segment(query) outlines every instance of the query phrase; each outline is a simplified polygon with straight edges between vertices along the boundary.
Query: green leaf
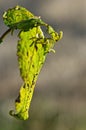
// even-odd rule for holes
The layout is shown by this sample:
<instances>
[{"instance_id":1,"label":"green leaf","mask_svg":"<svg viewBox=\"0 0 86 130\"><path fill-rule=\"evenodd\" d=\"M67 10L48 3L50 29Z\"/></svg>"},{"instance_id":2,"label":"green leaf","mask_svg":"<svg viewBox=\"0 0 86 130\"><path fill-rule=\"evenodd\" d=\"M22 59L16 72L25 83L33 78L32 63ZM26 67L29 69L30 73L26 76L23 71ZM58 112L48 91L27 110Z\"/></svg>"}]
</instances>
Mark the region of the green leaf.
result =
<instances>
[{"instance_id":1,"label":"green leaf","mask_svg":"<svg viewBox=\"0 0 86 130\"><path fill-rule=\"evenodd\" d=\"M4 22L6 25L12 29L19 29L20 31L18 37L19 35L19 40L17 46L17 52L18 60L19 64L20 74L24 83L23 84L20 89L19 95L17 99L15 101L15 111L13 110L10 111L10 114L15 117L21 119L25 120L28 119L29 115L28 113L34 90L38 76L43 65L45 61L47 53L48 53L53 50L54 45L57 41L61 39L63 34L61 31L59 35L50 25L49 25L42 21L40 17L35 16L30 12L24 8L19 6L15 6L17 7L10 9L6 12L5 12L3 16ZM46 30L47 34L48 32L49 37L45 37L41 28L41 26L45 26Z\"/></svg>"},{"instance_id":2,"label":"green leaf","mask_svg":"<svg viewBox=\"0 0 86 130\"><path fill-rule=\"evenodd\" d=\"M16 8L10 9L6 12L3 14L3 17L4 23L12 29L20 29L26 31L27 31L32 28L40 25L46 25L40 18L40 17L35 16L29 11L22 7L18 6L14 7Z\"/></svg>"}]
</instances>

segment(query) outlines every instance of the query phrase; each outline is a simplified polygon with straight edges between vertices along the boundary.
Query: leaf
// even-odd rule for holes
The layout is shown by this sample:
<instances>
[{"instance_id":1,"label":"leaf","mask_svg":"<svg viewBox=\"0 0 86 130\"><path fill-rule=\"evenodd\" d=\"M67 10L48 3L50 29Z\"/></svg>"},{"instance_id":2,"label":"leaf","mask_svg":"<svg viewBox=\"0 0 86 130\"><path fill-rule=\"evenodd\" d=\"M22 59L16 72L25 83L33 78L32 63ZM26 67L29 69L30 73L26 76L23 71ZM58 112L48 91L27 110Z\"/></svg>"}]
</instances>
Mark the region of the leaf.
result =
<instances>
[{"instance_id":1,"label":"leaf","mask_svg":"<svg viewBox=\"0 0 86 130\"><path fill-rule=\"evenodd\" d=\"M15 114L12 110L11 115L13 115L16 117L19 117L20 119L24 119L24 120L28 118L28 111L32 97L34 89L38 75L40 71L42 65L45 59L44 52L44 47L43 49L42 44L36 42L38 42L36 37L37 33L37 28L34 27L34 28L27 32L23 32L23 31L19 34L20 40L18 43L17 50L18 59L19 63L20 73L22 78L24 82L24 85L21 87L19 96L16 101L15 106L16 106L16 110ZM40 27L38 27L39 33L41 33Z\"/></svg>"},{"instance_id":2,"label":"leaf","mask_svg":"<svg viewBox=\"0 0 86 130\"><path fill-rule=\"evenodd\" d=\"M29 11L22 7L18 6L14 7L16 8L10 9L6 12L3 14L3 17L4 23L12 29L20 29L26 31L27 31L32 28L40 25L46 25L40 18L40 17L35 16Z\"/></svg>"},{"instance_id":3,"label":"leaf","mask_svg":"<svg viewBox=\"0 0 86 130\"><path fill-rule=\"evenodd\" d=\"M49 25L42 21L39 17L35 16L30 12L24 8L19 6L15 6L17 7L10 9L6 12L4 13L3 18L6 25L12 29L20 29L19 35L18 35L20 40L18 41L17 48L17 52L18 60L19 64L20 74L24 83L23 84L20 89L19 95L17 99L15 101L15 111L13 110L10 111L10 114L15 117L21 119L25 120L28 119L29 115L28 113L34 90L38 76L43 65L45 61L47 53L48 53L54 49L52 49L54 46L55 42L61 39L62 37L62 32L59 34ZM47 32L49 36L48 38L44 36L43 32L41 28L42 25L45 26Z\"/></svg>"}]
</instances>

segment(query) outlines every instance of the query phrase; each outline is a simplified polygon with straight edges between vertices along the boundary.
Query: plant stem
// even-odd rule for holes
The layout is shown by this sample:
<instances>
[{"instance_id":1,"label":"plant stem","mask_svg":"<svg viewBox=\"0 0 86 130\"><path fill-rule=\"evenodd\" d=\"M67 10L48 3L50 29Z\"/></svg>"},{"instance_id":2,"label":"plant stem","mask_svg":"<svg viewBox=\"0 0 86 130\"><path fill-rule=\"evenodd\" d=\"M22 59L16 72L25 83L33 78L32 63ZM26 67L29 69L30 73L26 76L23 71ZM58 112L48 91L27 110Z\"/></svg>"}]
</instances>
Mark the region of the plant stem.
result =
<instances>
[{"instance_id":1,"label":"plant stem","mask_svg":"<svg viewBox=\"0 0 86 130\"><path fill-rule=\"evenodd\" d=\"M2 42L4 38L11 30L11 28L9 28L0 38L0 44Z\"/></svg>"}]
</instances>

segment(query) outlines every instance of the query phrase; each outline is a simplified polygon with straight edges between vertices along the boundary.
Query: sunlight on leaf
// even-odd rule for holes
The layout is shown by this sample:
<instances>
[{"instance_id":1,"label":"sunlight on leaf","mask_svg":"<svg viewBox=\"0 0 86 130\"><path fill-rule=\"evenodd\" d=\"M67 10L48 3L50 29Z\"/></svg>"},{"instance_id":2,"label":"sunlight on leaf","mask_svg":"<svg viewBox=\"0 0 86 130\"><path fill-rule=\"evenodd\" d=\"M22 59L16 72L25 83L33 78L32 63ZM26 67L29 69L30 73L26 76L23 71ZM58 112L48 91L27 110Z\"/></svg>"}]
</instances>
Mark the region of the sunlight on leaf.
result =
<instances>
[{"instance_id":1,"label":"sunlight on leaf","mask_svg":"<svg viewBox=\"0 0 86 130\"><path fill-rule=\"evenodd\" d=\"M23 84L20 89L19 95L15 101L15 111L13 110L10 111L10 114L15 117L21 119L25 120L28 119L29 115L28 113L32 97L34 89L38 76L43 65L47 54L48 53L53 50L54 45L57 41L61 39L63 35L62 31L58 34L51 26L42 21L40 17L35 16L30 12L26 9L22 7L18 6L14 7L15 8L10 9L3 14L4 23L11 29L14 30L14 29L18 29L20 30L19 35L18 34L19 40L17 46L17 52L20 74L24 83ZM41 28L41 26L44 26L46 29L46 31L49 36L50 37L45 37L45 36Z\"/></svg>"}]
</instances>

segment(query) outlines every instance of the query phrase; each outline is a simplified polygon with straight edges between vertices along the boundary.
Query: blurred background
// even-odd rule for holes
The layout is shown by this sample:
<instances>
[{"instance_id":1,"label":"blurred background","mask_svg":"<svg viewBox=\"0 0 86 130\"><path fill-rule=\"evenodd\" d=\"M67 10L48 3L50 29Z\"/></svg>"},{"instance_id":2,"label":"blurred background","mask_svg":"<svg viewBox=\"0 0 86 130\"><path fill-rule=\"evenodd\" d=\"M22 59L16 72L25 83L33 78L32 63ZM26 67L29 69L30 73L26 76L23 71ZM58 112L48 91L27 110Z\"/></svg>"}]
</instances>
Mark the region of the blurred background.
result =
<instances>
[{"instance_id":1,"label":"blurred background","mask_svg":"<svg viewBox=\"0 0 86 130\"><path fill-rule=\"evenodd\" d=\"M16 47L18 38L17 37L18 31L15 31L13 36L7 35L3 42L0 46L0 130L86 130L86 0L47 0L48 1L42 0L0 0L0 35L2 35L7 29L3 22L2 16L4 11L17 5L23 6L29 10L37 16L41 16L44 21L54 27L56 31L62 30L64 32L64 36L62 40L58 42L55 46L56 53L49 53L47 57L46 61L39 76L35 89L30 109L30 118L26 121L20 121L15 119L9 115L9 110L14 108L14 101L18 95L19 90L22 83L19 72L17 59L16 52Z\"/></svg>"}]
</instances>

